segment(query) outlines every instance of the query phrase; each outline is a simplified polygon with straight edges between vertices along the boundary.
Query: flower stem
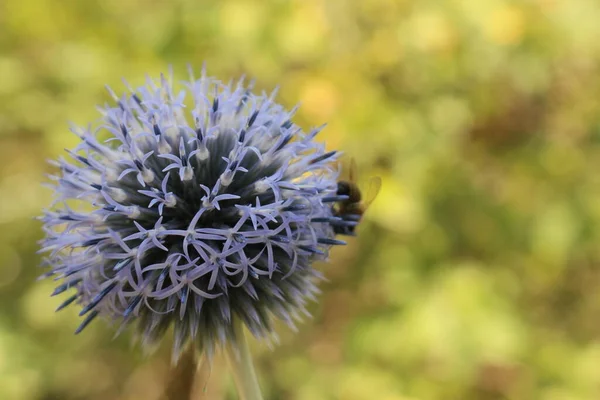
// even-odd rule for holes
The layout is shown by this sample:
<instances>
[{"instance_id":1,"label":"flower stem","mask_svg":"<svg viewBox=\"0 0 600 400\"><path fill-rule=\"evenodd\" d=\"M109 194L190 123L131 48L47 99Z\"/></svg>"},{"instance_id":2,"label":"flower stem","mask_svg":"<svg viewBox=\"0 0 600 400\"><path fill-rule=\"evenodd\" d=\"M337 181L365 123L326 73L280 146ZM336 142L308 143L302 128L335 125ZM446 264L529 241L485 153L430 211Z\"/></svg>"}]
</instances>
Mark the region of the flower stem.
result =
<instances>
[{"instance_id":1,"label":"flower stem","mask_svg":"<svg viewBox=\"0 0 600 400\"><path fill-rule=\"evenodd\" d=\"M242 321L238 318L234 318L233 325L236 339L236 343L227 345L226 348L226 356L232 372L233 376L239 395L239 400L261 400L263 399L253 365L248 343L244 333Z\"/></svg>"},{"instance_id":2,"label":"flower stem","mask_svg":"<svg viewBox=\"0 0 600 400\"><path fill-rule=\"evenodd\" d=\"M199 361L196 352L196 348L193 344L189 344L187 349L182 355L177 364L171 369L165 391L160 398L160 400L190 400L193 388L194 378Z\"/></svg>"}]
</instances>

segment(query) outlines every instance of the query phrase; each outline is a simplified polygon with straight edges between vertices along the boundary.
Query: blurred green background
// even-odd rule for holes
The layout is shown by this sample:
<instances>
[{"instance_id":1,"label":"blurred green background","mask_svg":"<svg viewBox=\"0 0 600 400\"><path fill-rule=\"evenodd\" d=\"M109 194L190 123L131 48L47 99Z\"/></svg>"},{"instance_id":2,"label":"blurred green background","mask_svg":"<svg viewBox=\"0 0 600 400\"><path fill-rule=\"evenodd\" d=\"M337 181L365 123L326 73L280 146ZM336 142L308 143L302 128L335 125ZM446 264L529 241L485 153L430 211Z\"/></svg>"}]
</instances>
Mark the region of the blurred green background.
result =
<instances>
[{"instance_id":1,"label":"blurred green background","mask_svg":"<svg viewBox=\"0 0 600 400\"><path fill-rule=\"evenodd\" d=\"M149 358L124 335L113 341L113 328L99 321L77 337L72 334L79 322L75 308L54 314L60 298L50 298L53 282L35 282L40 272L36 241L41 237L40 224L32 219L50 200L50 192L39 185L51 169L45 162L78 143L68 131L68 120L83 125L100 117L94 106L109 100L104 84L122 92L121 76L140 86L146 73L156 76L173 64L176 76L187 79L186 63L199 67L206 61L209 74L227 80L244 74L257 79L257 88L269 90L281 85L279 100L288 107L303 102L296 121L305 128L329 122L320 139L356 158L364 176L381 175L384 187L360 228L360 236L333 253L331 264L321 266L328 278L319 303L310 306L314 316L296 334L281 326L281 345L274 349L252 342L266 399L426 400L431 399L514 399L583 400L600 398L600 22L600 4L595 0L422 0L343 1L339 0L102 1L2 0L0 4L0 394L2 400L157 399L169 368L170 343ZM211 372L197 382L200 399L235 399L234 388L223 362L217 358Z\"/></svg>"}]
</instances>

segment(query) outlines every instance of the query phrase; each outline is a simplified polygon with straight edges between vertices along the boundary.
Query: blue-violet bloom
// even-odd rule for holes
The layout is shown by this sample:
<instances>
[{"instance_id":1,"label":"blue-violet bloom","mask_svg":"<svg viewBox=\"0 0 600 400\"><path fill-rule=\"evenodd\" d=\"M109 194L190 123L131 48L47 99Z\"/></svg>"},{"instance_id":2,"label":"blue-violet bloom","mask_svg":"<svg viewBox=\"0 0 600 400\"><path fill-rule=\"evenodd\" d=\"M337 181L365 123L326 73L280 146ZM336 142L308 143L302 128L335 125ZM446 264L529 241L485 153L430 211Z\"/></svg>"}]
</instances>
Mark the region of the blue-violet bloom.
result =
<instances>
[{"instance_id":1,"label":"blue-violet bloom","mask_svg":"<svg viewBox=\"0 0 600 400\"><path fill-rule=\"evenodd\" d=\"M109 88L116 105L101 107L102 121L97 127L71 128L82 142L69 154L72 161L60 159L55 163L61 173L51 177L55 200L42 217L45 234L41 252L48 253L44 263L52 268L46 275L60 282L52 295L75 289L59 308L75 303L81 306L82 321L77 334L99 315L109 318L123 328L133 324L145 345L155 344L173 326L175 358L188 341L212 355L214 348L236 340L231 320L238 317L257 338L276 339L272 324L277 318L291 326L307 312L305 306L318 291L316 284L323 276L311 264L327 258L330 246L345 243L334 238L334 227L355 224L335 216L334 203L344 199L336 194L338 172L334 162L338 155L313 140L321 128L306 133L291 121L295 110L287 111L274 101L274 94L252 94L252 85L222 83L203 74L198 80L193 77L175 93L171 77L161 76L159 83L148 78L145 86L133 91L126 82L129 93L118 98Z\"/></svg>"}]
</instances>

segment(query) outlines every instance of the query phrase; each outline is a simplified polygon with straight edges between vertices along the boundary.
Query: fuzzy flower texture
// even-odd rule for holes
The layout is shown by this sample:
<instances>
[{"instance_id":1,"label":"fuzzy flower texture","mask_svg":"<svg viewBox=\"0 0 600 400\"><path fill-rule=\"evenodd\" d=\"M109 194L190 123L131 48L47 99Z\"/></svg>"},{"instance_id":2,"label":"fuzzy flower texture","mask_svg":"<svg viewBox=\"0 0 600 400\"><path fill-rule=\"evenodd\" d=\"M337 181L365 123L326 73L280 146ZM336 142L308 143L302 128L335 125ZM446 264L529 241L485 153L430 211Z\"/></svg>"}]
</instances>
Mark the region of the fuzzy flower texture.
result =
<instances>
[{"instance_id":1,"label":"fuzzy flower texture","mask_svg":"<svg viewBox=\"0 0 600 400\"><path fill-rule=\"evenodd\" d=\"M100 314L117 323L119 330L133 324L145 345L155 344L172 327L174 331L174 357L178 356L186 343L193 341L198 348L212 354L215 348L236 339L231 319L239 318L257 338L276 338L272 325L277 318L291 326L306 313L306 301L314 299L321 276L311 263L326 259L331 246L345 243L334 238L335 234L357 224L354 219L337 217L334 204L348 198L337 194L337 154L313 140L321 128L305 133L290 120L296 110L288 111L273 101L274 95L256 95L242 82L226 85L203 74L198 80L193 77L176 94L170 77L161 76L159 83L148 78L145 86L130 92L119 98L109 89L116 104L101 109L102 119L98 128L72 129L82 142L70 153L71 162L61 159L56 163L61 173L51 177L56 198L52 206L41 217L46 235L41 252L48 253L44 263L53 269L45 275L59 281L53 296L74 289L58 310L74 303L81 305L79 333Z\"/></svg>"}]
</instances>

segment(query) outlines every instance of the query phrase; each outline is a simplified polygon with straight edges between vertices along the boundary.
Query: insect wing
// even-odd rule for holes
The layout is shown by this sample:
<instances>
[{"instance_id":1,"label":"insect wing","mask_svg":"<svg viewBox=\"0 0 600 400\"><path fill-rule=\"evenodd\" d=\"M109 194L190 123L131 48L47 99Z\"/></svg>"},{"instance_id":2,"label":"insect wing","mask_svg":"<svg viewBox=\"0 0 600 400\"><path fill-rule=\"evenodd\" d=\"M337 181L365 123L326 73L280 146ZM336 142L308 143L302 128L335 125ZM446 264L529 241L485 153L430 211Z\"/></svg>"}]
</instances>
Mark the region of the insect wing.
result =
<instances>
[{"instance_id":1,"label":"insect wing","mask_svg":"<svg viewBox=\"0 0 600 400\"><path fill-rule=\"evenodd\" d=\"M349 180L350 182L355 183L357 182L358 176L358 170L355 158L351 158L350 161L348 168Z\"/></svg>"},{"instance_id":2,"label":"insect wing","mask_svg":"<svg viewBox=\"0 0 600 400\"><path fill-rule=\"evenodd\" d=\"M362 204L364 210L366 210L369 206L376 198L381 188L382 184L381 177L377 176L369 178L366 188L367 190L362 193L365 193Z\"/></svg>"},{"instance_id":3,"label":"insect wing","mask_svg":"<svg viewBox=\"0 0 600 400\"><path fill-rule=\"evenodd\" d=\"M343 181L355 183L357 174L357 169L355 160L352 158L345 157L338 163L339 171L338 181Z\"/></svg>"},{"instance_id":4,"label":"insect wing","mask_svg":"<svg viewBox=\"0 0 600 400\"><path fill-rule=\"evenodd\" d=\"M343 164L342 168L343 178L340 180L347 180L347 181L357 185L360 191L362 198L361 205L364 212L377 196L382 186L382 181L380 177L376 176L366 179L360 179L357 164L355 158L352 157Z\"/></svg>"}]
</instances>

